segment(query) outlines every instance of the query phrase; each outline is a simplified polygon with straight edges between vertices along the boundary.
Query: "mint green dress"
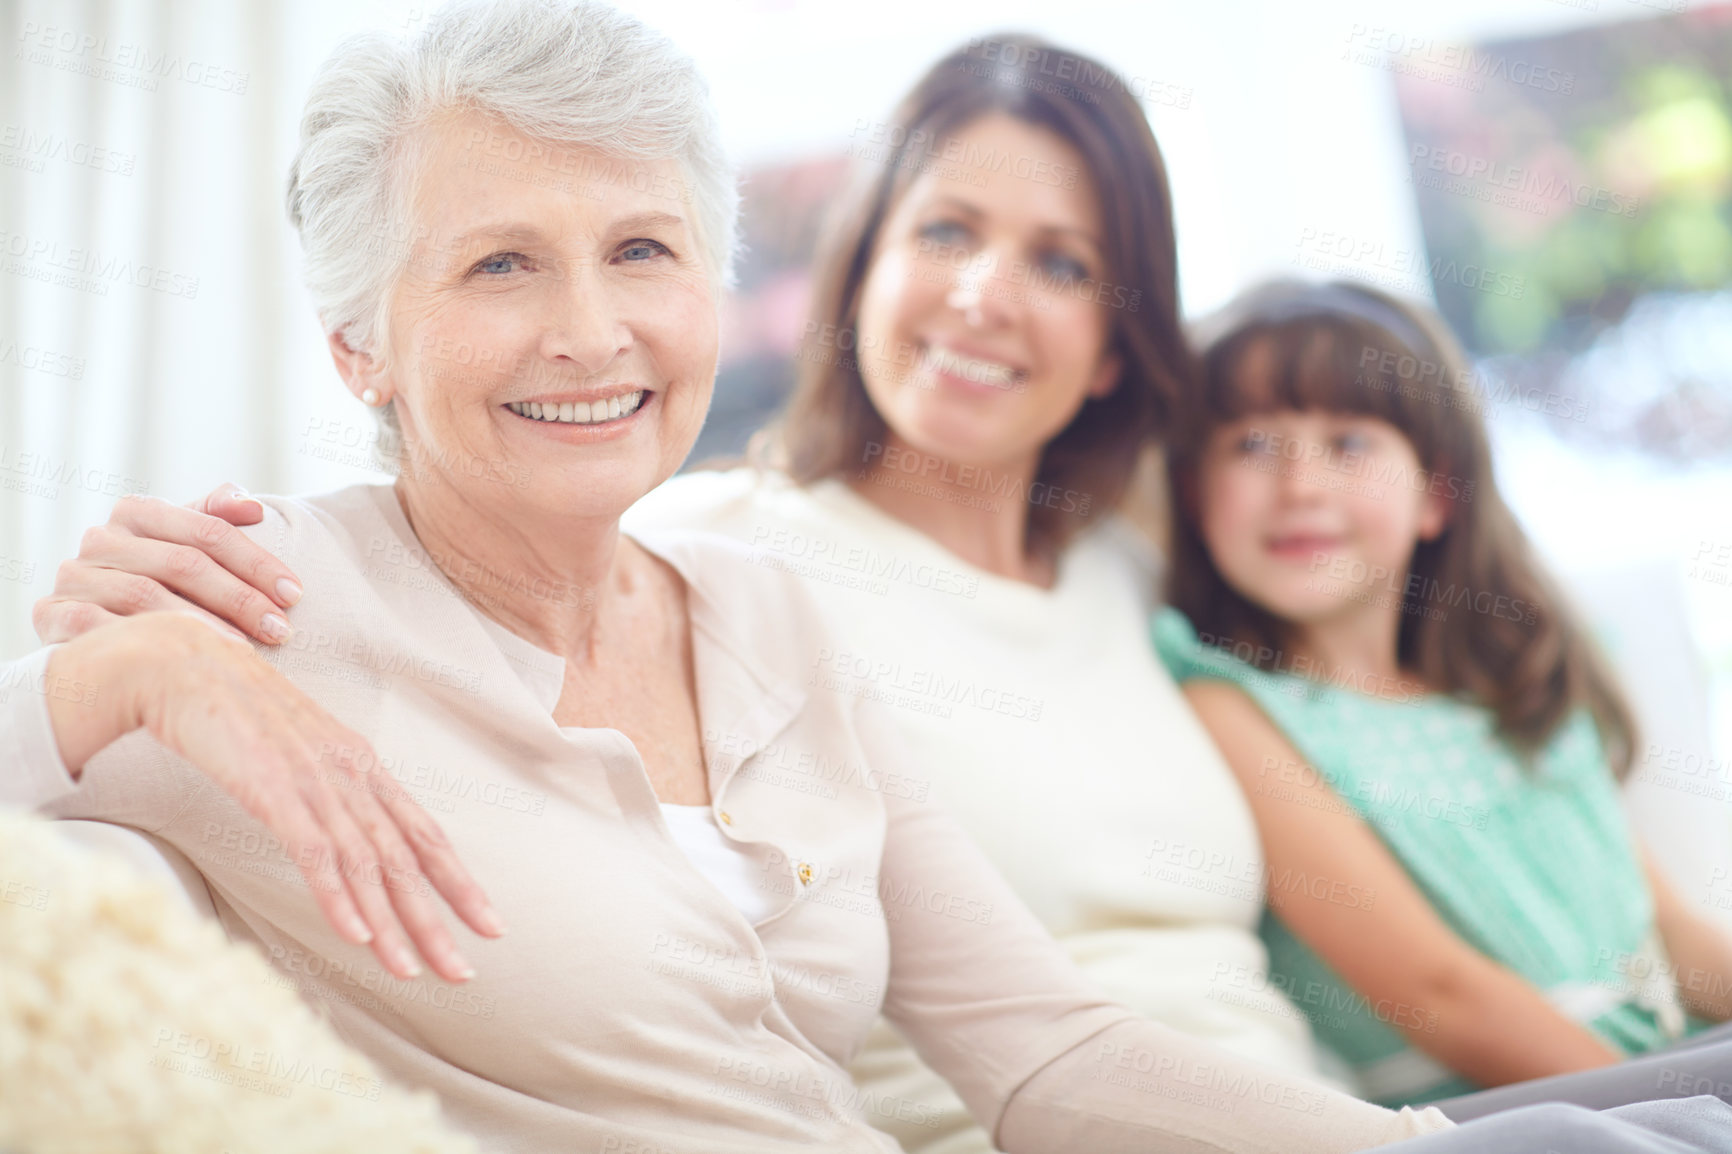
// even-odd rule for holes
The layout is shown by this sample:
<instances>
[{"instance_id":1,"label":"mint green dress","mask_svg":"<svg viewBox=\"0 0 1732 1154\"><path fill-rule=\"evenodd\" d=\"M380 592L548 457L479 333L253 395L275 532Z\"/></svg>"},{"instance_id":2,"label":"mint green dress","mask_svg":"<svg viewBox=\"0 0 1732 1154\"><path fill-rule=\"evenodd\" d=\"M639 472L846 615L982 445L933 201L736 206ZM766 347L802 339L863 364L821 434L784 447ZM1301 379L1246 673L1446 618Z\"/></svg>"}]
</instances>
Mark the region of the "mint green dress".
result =
<instances>
[{"instance_id":1,"label":"mint green dress","mask_svg":"<svg viewBox=\"0 0 1732 1154\"><path fill-rule=\"evenodd\" d=\"M1379 697L1256 668L1200 641L1185 616L1167 607L1152 622L1156 650L1178 681L1204 677L1233 681L1258 704L1309 765L1273 767L1250 787L1280 795L1314 770L1380 837L1444 920L1463 940L1537 985L1561 1010L1628 1054L1663 1047L1685 1031L1685 1018L1660 971L1628 960L1635 951L1658 953L1652 901L1595 727L1585 710L1562 725L1529 767L1498 738L1490 710L1445 696ZM1270 953L1270 980L1307 1014L1320 1041L1350 1065L1364 1095L1387 1106L1429 1101L1479 1089L1408 1044L1396 1025L1436 1026L1425 1007L1368 1003L1267 910L1260 930ZM1269 907L1305 889L1317 893L1322 881L1265 872ZM1376 895L1339 886L1333 899L1371 905Z\"/></svg>"}]
</instances>

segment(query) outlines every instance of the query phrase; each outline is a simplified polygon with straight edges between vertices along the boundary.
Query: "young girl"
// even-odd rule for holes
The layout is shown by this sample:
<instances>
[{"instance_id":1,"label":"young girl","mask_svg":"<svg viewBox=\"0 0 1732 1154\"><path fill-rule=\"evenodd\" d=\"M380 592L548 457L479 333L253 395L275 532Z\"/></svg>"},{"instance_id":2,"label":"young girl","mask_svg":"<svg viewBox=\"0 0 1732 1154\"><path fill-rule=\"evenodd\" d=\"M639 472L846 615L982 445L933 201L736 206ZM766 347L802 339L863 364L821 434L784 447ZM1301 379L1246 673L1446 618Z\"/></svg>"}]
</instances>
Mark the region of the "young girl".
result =
<instances>
[{"instance_id":1,"label":"young girl","mask_svg":"<svg viewBox=\"0 0 1732 1154\"><path fill-rule=\"evenodd\" d=\"M1631 713L1583 631L1540 568L1494 483L1475 382L1459 349L1435 317L1365 286L1278 282L1245 294L1205 333L1203 386L1186 434L1171 438L1169 468L1175 507L1170 608L1155 619L1155 644L1240 780L1258 822L1266 857L1268 974L1226 975L1224 981L1279 988L1305 1010L1322 1040L1353 1067L1361 1092L1379 1102L1420 1103L1484 1087L1613 1064L1623 1056L1668 1046L1709 1020L1732 1018L1732 941L1694 915L1642 853L1620 807L1617 785L1634 749Z\"/></svg>"}]
</instances>

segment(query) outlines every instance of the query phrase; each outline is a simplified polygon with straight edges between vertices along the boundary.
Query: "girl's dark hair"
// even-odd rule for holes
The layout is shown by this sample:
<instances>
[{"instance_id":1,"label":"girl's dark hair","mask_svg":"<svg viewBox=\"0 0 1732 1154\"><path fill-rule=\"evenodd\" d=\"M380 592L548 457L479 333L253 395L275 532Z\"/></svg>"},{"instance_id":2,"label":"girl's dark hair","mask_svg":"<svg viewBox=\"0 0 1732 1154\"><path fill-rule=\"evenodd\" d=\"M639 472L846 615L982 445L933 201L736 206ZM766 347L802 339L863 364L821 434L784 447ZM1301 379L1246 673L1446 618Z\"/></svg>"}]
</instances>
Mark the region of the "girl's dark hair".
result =
<instances>
[{"instance_id":1,"label":"girl's dark hair","mask_svg":"<svg viewBox=\"0 0 1732 1154\"><path fill-rule=\"evenodd\" d=\"M849 195L840 203L816 262L814 302L797 364L795 385L785 415L753 443L752 460L784 469L801 484L862 471L870 445L882 443L888 428L867 395L852 348L863 284L884 222L911 183L954 135L984 116L999 112L1054 132L1082 154L1098 191L1108 269L1097 297L1117 309L1108 346L1124 363L1119 384L1108 397L1087 402L1071 422L1045 446L1036 479L1046 492L1069 490L1085 494L1090 512L1115 508L1123 497L1139 451L1162 429L1193 380L1194 364L1180 319L1172 206L1164 163L1142 108L1123 78L1096 61L1033 36L1008 34L971 42L938 61L898 106L887 128L884 155L866 163ZM1031 500L1028 511L1028 548L1056 553L1081 526L1087 514Z\"/></svg>"},{"instance_id":2,"label":"girl's dark hair","mask_svg":"<svg viewBox=\"0 0 1732 1154\"><path fill-rule=\"evenodd\" d=\"M1446 526L1438 538L1417 543L1402 589L1397 661L1434 687L1483 704L1495 713L1501 735L1518 751L1531 754L1580 706L1591 711L1615 774L1627 773L1636 747L1633 714L1605 663L1537 561L1523 531L1496 489L1482 412L1488 397L1455 340L1434 312L1363 285L1279 280L1249 290L1196 329L1202 381L1168 446L1168 481L1174 499L1169 602L1187 615L1200 634L1230 640L1235 653L1250 647L1267 669L1291 643L1290 626L1230 588L1213 564L1199 532L1196 475L1205 447L1217 427L1270 411L1303 410L1361 413L1389 422L1412 443L1425 474L1416 483L1451 502ZM1414 483L1408 478L1365 478L1365 483Z\"/></svg>"}]
</instances>

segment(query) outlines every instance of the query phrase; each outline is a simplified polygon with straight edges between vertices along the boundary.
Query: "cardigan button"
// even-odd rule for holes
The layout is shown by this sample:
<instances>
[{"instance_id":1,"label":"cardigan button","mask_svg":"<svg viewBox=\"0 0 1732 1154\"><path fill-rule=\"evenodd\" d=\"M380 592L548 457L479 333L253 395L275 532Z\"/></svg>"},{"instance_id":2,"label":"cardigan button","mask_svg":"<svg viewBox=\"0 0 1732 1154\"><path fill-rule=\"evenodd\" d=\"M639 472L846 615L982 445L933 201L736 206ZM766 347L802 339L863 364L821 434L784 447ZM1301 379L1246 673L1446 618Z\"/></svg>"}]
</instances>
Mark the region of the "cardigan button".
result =
<instances>
[{"instance_id":1,"label":"cardigan button","mask_svg":"<svg viewBox=\"0 0 1732 1154\"><path fill-rule=\"evenodd\" d=\"M733 820L727 811L719 811L719 817L722 823L728 825L733 825Z\"/></svg>"},{"instance_id":2,"label":"cardigan button","mask_svg":"<svg viewBox=\"0 0 1732 1154\"><path fill-rule=\"evenodd\" d=\"M802 885L809 885L814 875L814 871L810 863L802 862L798 865L797 874Z\"/></svg>"}]
</instances>

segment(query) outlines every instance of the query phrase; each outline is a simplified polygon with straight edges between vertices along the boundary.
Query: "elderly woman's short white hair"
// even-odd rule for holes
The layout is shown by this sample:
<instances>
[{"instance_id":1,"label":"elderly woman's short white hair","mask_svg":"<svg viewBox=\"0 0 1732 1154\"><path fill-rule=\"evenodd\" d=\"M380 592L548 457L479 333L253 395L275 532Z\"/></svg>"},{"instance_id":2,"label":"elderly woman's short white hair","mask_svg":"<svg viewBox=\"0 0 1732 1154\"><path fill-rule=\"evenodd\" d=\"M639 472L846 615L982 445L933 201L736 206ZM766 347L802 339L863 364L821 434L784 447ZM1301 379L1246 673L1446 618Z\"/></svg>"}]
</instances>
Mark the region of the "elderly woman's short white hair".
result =
<instances>
[{"instance_id":1,"label":"elderly woman's short white hair","mask_svg":"<svg viewBox=\"0 0 1732 1154\"><path fill-rule=\"evenodd\" d=\"M348 346L388 360L383 341L389 299L415 239L409 218L413 187L413 141L420 129L444 116L473 110L493 114L533 139L630 159L677 158L685 176L684 191L700 246L717 289L731 285L739 200L733 168L722 151L706 86L693 64L664 36L623 12L595 0L486 0L443 8L411 39L375 32L347 40L321 68L307 101L287 193L288 215L301 234L307 281L325 331L342 333Z\"/></svg>"}]
</instances>

